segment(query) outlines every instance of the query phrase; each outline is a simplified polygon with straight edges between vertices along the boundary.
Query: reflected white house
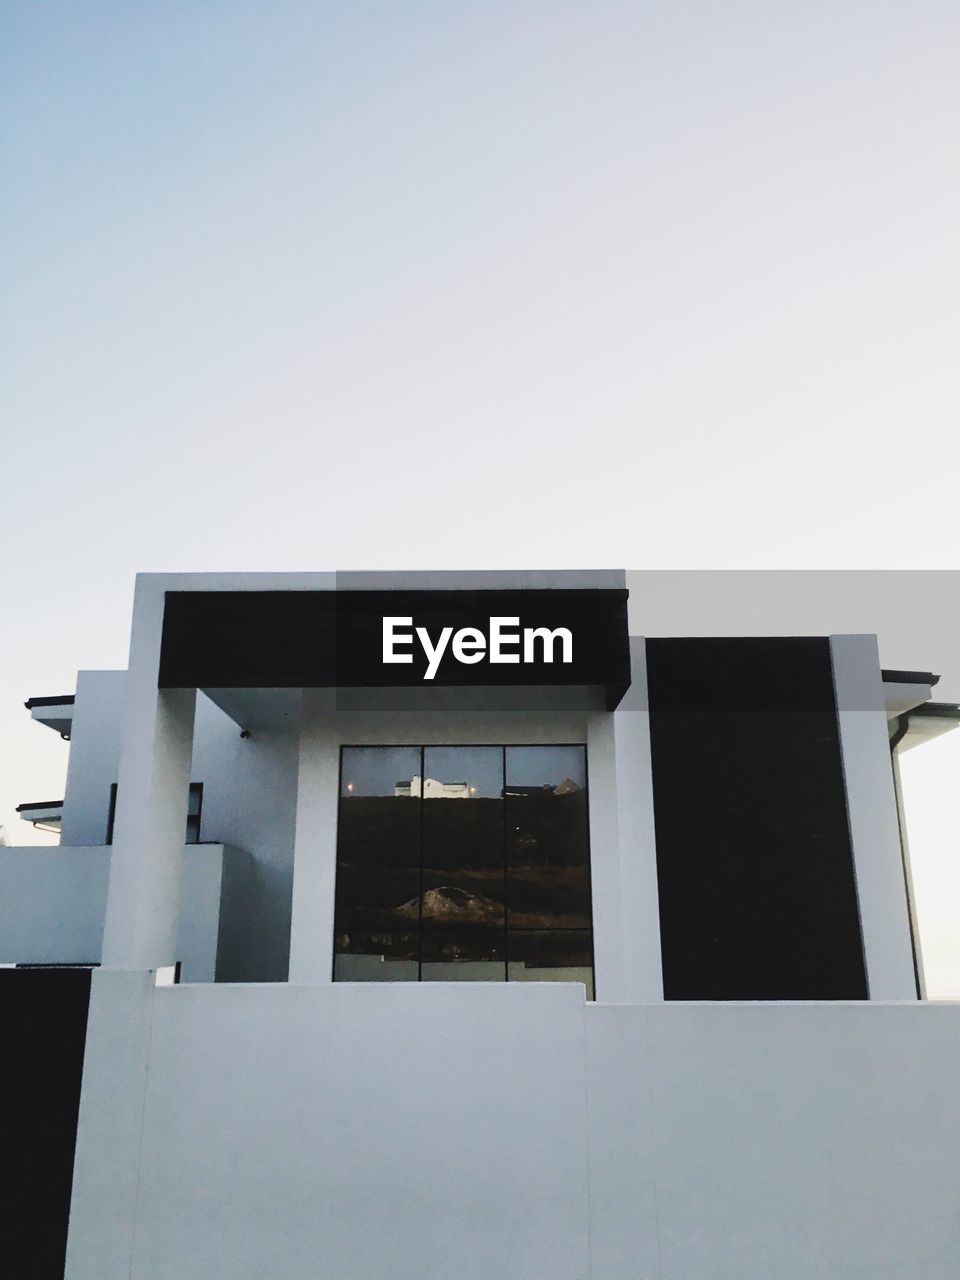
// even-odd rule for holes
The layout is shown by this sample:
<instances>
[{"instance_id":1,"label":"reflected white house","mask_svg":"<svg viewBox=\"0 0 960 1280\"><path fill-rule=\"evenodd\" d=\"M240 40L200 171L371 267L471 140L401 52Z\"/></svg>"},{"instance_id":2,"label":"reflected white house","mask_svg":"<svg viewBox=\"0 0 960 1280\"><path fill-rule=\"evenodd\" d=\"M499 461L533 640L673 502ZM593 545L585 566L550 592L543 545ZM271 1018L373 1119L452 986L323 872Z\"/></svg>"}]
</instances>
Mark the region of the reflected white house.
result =
<instances>
[{"instance_id":1,"label":"reflected white house","mask_svg":"<svg viewBox=\"0 0 960 1280\"><path fill-rule=\"evenodd\" d=\"M477 788L471 786L465 781L447 783L428 777L424 779L419 775L414 775L411 779L398 781L395 785L394 796L409 796L427 798L470 798L477 795Z\"/></svg>"}]
</instances>

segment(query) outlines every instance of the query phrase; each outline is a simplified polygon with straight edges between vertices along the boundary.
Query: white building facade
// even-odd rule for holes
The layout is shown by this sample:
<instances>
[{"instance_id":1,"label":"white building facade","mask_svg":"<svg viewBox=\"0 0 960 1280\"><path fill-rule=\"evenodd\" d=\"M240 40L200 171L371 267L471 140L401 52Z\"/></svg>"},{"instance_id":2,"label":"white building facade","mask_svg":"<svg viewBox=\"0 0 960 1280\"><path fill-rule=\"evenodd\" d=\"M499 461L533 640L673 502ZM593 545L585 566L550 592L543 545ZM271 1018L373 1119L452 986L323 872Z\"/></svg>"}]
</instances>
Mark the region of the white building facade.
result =
<instances>
[{"instance_id":1,"label":"white building facade","mask_svg":"<svg viewBox=\"0 0 960 1280\"><path fill-rule=\"evenodd\" d=\"M365 1280L575 1280L953 1277L960 1258L960 1006L925 1001L897 792L896 753L957 724L957 706L934 700L935 673L881 668L875 633L713 634L664 619L638 631L624 573L616 572L142 575L137 582L128 670L79 673L75 694L31 699L30 714L71 739L65 799L23 806L24 817L60 825L59 848L0 848L0 960L25 1028L47 1007L46 1036L21 1056L17 1088L67 1100L30 1175L51 1189L48 1272L76 1280L355 1277Z\"/></svg>"}]
</instances>

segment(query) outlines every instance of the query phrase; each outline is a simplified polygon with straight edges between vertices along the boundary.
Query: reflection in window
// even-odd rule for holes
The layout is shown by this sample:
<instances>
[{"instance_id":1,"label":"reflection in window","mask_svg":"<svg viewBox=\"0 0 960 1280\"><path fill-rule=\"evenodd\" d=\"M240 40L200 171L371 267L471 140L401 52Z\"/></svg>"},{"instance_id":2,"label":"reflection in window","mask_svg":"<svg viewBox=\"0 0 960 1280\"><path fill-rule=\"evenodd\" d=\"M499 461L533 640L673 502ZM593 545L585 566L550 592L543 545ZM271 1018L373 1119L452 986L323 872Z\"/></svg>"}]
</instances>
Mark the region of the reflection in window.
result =
<instances>
[{"instance_id":1,"label":"reflection in window","mask_svg":"<svg viewBox=\"0 0 960 1280\"><path fill-rule=\"evenodd\" d=\"M506 863L511 929L590 929L591 919L585 766L583 747L511 747L506 749L505 797Z\"/></svg>"},{"instance_id":2,"label":"reflection in window","mask_svg":"<svg viewBox=\"0 0 960 1280\"><path fill-rule=\"evenodd\" d=\"M424 777L428 785L424 787L421 814L422 891L422 928L462 931L470 928L505 928L503 760L501 747L439 748L424 748Z\"/></svg>"},{"instance_id":3,"label":"reflection in window","mask_svg":"<svg viewBox=\"0 0 960 1280\"><path fill-rule=\"evenodd\" d=\"M369 971L372 980L388 979L394 972L399 981L410 976L404 965L420 962L416 944L419 925L420 872L420 803L397 788L420 768L419 748L353 748L343 753L340 793L336 908L337 976L346 980L346 969L355 975L349 980L362 980ZM357 957L371 957L383 962L382 967L361 964ZM339 960L345 956L354 957L348 964Z\"/></svg>"},{"instance_id":4,"label":"reflection in window","mask_svg":"<svg viewBox=\"0 0 960 1280\"><path fill-rule=\"evenodd\" d=\"M583 983L587 989L587 998L593 999L592 941L590 930L548 930L526 931L519 930L508 933L508 981L574 981Z\"/></svg>"},{"instance_id":5,"label":"reflection in window","mask_svg":"<svg viewBox=\"0 0 960 1280\"><path fill-rule=\"evenodd\" d=\"M421 979L437 981L504 981L506 977L505 935L502 930L488 931L470 928L462 931L445 930L441 933L432 933L424 929L421 935Z\"/></svg>"},{"instance_id":6,"label":"reflection in window","mask_svg":"<svg viewBox=\"0 0 960 1280\"><path fill-rule=\"evenodd\" d=\"M593 999L593 973L585 748L574 745L507 747L347 747L342 750L336 903L335 981L582 981Z\"/></svg>"}]
</instances>

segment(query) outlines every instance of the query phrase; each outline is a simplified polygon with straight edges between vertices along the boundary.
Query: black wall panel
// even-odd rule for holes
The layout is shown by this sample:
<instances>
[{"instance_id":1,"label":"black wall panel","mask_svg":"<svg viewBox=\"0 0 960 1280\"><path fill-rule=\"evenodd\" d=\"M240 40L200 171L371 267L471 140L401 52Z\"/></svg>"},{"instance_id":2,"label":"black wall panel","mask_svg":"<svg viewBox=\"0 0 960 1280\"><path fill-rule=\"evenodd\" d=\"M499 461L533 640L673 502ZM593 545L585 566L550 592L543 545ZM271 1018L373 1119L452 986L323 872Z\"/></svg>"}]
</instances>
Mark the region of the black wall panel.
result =
<instances>
[{"instance_id":1,"label":"black wall panel","mask_svg":"<svg viewBox=\"0 0 960 1280\"><path fill-rule=\"evenodd\" d=\"M399 687L423 685L426 660L418 642L403 650L415 659L407 665L382 663L382 617L409 616L436 640L443 627L475 627L487 634L490 616L519 616L521 627L569 628L573 637L572 662L492 664L488 656L470 665L455 661L448 649L431 684L435 686L532 685L604 685L621 697L630 680L626 590L548 589L543 590L166 592L159 676L159 687Z\"/></svg>"},{"instance_id":2,"label":"black wall panel","mask_svg":"<svg viewBox=\"0 0 960 1280\"><path fill-rule=\"evenodd\" d=\"M824 638L651 639L646 641L664 988L667 1000L865 999L867 989L828 640Z\"/></svg>"},{"instance_id":3,"label":"black wall panel","mask_svg":"<svg viewBox=\"0 0 960 1280\"><path fill-rule=\"evenodd\" d=\"M0 1015L3 1033L0 1057L0 1088L2 1092L4 1178L8 1187L2 1198L2 1233L0 1237L0 1274L40 1280L63 1280L90 987L90 971L75 969L0 969Z\"/></svg>"}]
</instances>

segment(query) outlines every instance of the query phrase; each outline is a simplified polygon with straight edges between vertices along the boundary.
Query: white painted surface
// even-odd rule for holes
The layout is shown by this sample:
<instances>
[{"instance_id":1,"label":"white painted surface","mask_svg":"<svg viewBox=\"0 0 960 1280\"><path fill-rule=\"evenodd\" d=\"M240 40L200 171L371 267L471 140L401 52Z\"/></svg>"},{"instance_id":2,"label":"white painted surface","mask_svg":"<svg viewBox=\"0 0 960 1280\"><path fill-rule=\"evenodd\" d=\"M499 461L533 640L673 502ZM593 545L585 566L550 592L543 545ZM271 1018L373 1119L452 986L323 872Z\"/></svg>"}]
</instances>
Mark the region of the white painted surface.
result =
<instances>
[{"instance_id":1,"label":"white painted surface","mask_svg":"<svg viewBox=\"0 0 960 1280\"><path fill-rule=\"evenodd\" d=\"M289 975L291 982L332 983L340 735L334 721L334 693L329 690L303 690L300 739Z\"/></svg>"},{"instance_id":2,"label":"white painted surface","mask_svg":"<svg viewBox=\"0 0 960 1280\"><path fill-rule=\"evenodd\" d=\"M67 847L62 845L47 847L25 846L0 849L0 963L95 964L100 960L110 852L108 847Z\"/></svg>"},{"instance_id":3,"label":"white painted surface","mask_svg":"<svg viewBox=\"0 0 960 1280\"><path fill-rule=\"evenodd\" d=\"M111 847L67 847L63 845L45 848L33 846L0 848L0 962L42 964L97 964L101 960ZM180 960L183 981L213 982L217 968L221 896L225 868L247 860L243 852L213 844L181 847L183 908L180 912L176 956Z\"/></svg>"},{"instance_id":4,"label":"white painted surface","mask_svg":"<svg viewBox=\"0 0 960 1280\"><path fill-rule=\"evenodd\" d=\"M72 1191L65 1275L74 1280L130 1280L132 1251L137 1223L137 1197L144 1149L142 1141L145 1092L150 1060L150 1027L155 997L154 974L98 970L92 977Z\"/></svg>"},{"instance_id":5,"label":"white painted surface","mask_svg":"<svg viewBox=\"0 0 960 1280\"><path fill-rule=\"evenodd\" d=\"M233 977L246 981L283 981L288 972L297 795L299 691L284 691L296 695L292 717L254 729L249 738L241 739L239 728L203 694L198 693L191 779L204 784L201 839L213 840L245 850L253 863L244 885L245 907L234 934L238 965Z\"/></svg>"},{"instance_id":6,"label":"white painted surface","mask_svg":"<svg viewBox=\"0 0 960 1280\"><path fill-rule=\"evenodd\" d=\"M593 941L596 997L606 1001L618 1001L626 998L625 950L622 914L622 854L618 822L614 728L614 716L607 713L590 717L587 731L588 804L591 896L594 928Z\"/></svg>"},{"instance_id":7,"label":"white painted surface","mask_svg":"<svg viewBox=\"0 0 960 1280\"><path fill-rule=\"evenodd\" d=\"M912 953L908 899L894 786L884 694L875 636L833 635L830 640L849 824L853 848L861 926L870 998L877 1000L917 999L917 985Z\"/></svg>"},{"instance_id":8,"label":"white painted surface","mask_svg":"<svg viewBox=\"0 0 960 1280\"><path fill-rule=\"evenodd\" d=\"M306 1276L373 1280L585 1280L589 1269L583 999L580 987L491 984L361 986L168 988L155 993L132 1274L142 1279L202 1277L206 1280L302 1280Z\"/></svg>"},{"instance_id":9,"label":"white painted surface","mask_svg":"<svg viewBox=\"0 0 960 1280\"><path fill-rule=\"evenodd\" d=\"M204 786L201 839L247 850L254 862L255 874L246 878L247 906L242 940L243 962L236 975L240 980L285 980L288 967L297 786L299 690L266 691L284 696L275 718L242 740L239 728L201 692L197 696L190 778ZM61 846L100 846L107 837L111 785L117 782L126 709L126 671L81 671L78 676L73 737L71 743L61 837Z\"/></svg>"},{"instance_id":10,"label":"white painted surface","mask_svg":"<svg viewBox=\"0 0 960 1280\"><path fill-rule=\"evenodd\" d=\"M618 827L621 868L621 926L623 933L625 984L623 999L629 1003L656 1003L663 999L663 988L653 788L645 639L630 637L632 683L613 717Z\"/></svg>"},{"instance_id":11,"label":"white painted surface","mask_svg":"<svg viewBox=\"0 0 960 1280\"><path fill-rule=\"evenodd\" d=\"M126 969L152 968L175 963L181 892L182 846L186 827L196 691L152 689L142 698L131 690L120 765L104 941L103 963L106 967Z\"/></svg>"},{"instance_id":12,"label":"white painted surface","mask_svg":"<svg viewBox=\"0 0 960 1280\"><path fill-rule=\"evenodd\" d=\"M125 711L124 695L127 679L126 671L78 671L61 832L61 844L72 846L95 846L104 844L107 837L111 786L118 781L119 758Z\"/></svg>"},{"instance_id":13,"label":"white painted surface","mask_svg":"<svg viewBox=\"0 0 960 1280\"><path fill-rule=\"evenodd\" d=\"M643 1009L588 1008L594 1261L593 1280L619 1280L647 1275L679 1280L945 1280L955 1275L960 1249L960 1080L953 1066L960 1047L960 1007L913 1005L665 1005ZM651 1220L659 1225L655 1242L645 1234Z\"/></svg>"},{"instance_id":14,"label":"white painted surface","mask_svg":"<svg viewBox=\"0 0 960 1280\"><path fill-rule=\"evenodd\" d=\"M120 1036L132 995L103 984L135 976L105 973L95 977L95 1041L85 1078L67 1280L262 1280L327 1280L587 1280L951 1280L960 1254L960 1007L934 1004L585 1005L580 987L549 984L222 985L152 989L139 997L152 1005L149 1059L136 1060L143 1033ZM133 1228L131 1269L110 1226ZM142 1117L142 1148L135 1162L130 1142ZM137 1115L137 1089L145 1078L143 1117Z\"/></svg>"},{"instance_id":15,"label":"white painted surface","mask_svg":"<svg viewBox=\"0 0 960 1280\"><path fill-rule=\"evenodd\" d=\"M161 584L149 576L139 576L135 594L113 842L103 950L104 967L124 969L152 968L175 963L180 897L181 853L187 813L196 697L196 690L161 690L157 688L164 600Z\"/></svg>"}]
</instances>

